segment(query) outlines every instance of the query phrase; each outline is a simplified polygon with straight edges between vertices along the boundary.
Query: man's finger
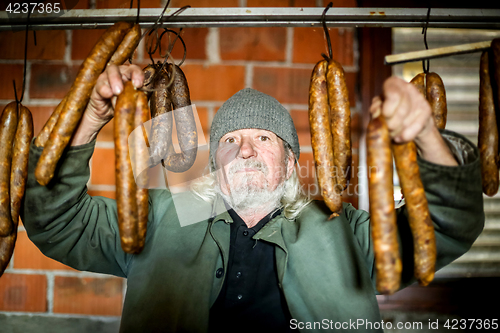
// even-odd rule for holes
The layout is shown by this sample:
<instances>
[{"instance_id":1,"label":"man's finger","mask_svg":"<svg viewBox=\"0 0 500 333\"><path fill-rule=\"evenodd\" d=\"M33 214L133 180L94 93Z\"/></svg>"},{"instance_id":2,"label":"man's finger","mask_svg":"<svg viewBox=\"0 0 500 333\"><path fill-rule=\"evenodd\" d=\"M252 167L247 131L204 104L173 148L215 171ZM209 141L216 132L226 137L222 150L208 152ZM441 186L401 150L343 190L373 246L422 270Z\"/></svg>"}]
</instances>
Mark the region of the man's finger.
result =
<instances>
[{"instance_id":1,"label":"man's finger","mask_svg":"<svg viewBox=\"0 0 500 333\"><path fill-rule=\"evenodd\" d=\"M123 82L121 73L119 67L113 64L111 64L106 67L107 80L111 89L115 95L119 95L122 92L123 88Z\"/></svg>"},{"instance_id":2,"label":"man's finger","mask_svg":"<svg viewBox=\"0 0 500 333\"><path fill-rule=\"evenodd\" d=\"M130 65L123 65L119 68L122 74L122 78L124 81L128 80L132 81L132 83L135 88L139 88L142 87L144 80L144 74L142 70L139 66L132 64Z\"/></svg>"}]
</instances>

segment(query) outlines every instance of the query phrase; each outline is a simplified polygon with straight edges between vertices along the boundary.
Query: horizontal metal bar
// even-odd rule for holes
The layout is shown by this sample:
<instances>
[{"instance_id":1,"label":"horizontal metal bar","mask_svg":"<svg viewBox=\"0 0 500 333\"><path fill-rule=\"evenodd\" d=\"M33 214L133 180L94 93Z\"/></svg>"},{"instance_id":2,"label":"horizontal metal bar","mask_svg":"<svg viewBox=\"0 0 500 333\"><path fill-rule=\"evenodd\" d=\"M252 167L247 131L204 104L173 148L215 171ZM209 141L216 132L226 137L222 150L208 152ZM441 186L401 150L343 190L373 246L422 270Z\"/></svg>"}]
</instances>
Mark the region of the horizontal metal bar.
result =
<instances>
[{"instance_id":1,"label":"horizontal metal bar","mask_svg":"<svg viewBox=\"0 0 500 333\"><path fill-rule=\"evenodd\" d=\"M385 64L392 65L421 60L431 59L461 54L472 53L482 51L487 49L491 47L491 41L482 41L484 42L471 43L438 48L425 50L415 51L385 56L384 61Z\"/></svg>"},{"instance_id":2,"label":"horizontal metal bar","mask_svg":"<svg viewBox=\"0 0 500 333\"><path fill-rule=\"evenodd\" d=\"M262 27L266 26L307 27L320 27L322 15L324 8L312 7L303 8L297 7L270 8L238 7L226 8L188 8L174 17L168 17L179 8L170 8L166 10L163 19L170 28L193 27ZM422 27L427 19L427 8L330 8L325 17L325 21L328 27ZM35 11L30 17L30 30L55 29L87 29L106 28L121 20L135 22L137 14L137 9L76 9L54 13L39 13ZM430 14L428 27L500 29L500 9L475 9L433 8ZM4 12L0 12L0 30L25 30L27 15ZM142 28L148 28L154 25L161 13L162 8L145 8L140 10L139 20Z\"/></svg>"}]
</instances>

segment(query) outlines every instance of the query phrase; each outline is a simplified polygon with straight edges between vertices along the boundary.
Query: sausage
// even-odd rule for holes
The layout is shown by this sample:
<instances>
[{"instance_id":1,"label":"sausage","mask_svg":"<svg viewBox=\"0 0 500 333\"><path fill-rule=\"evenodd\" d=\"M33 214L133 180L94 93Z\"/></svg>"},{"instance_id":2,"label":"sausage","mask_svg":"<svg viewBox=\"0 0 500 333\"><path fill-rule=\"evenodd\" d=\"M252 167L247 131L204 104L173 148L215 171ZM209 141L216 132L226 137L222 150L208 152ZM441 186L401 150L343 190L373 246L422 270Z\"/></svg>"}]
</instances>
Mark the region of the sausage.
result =
<instances>
[{"instance_id":1,"label":"sausage","mask_svg":"<svg viewBox=\"0 0 500 333\"><path fill-rule=\"evenodd\" d=\"M497 128L500 128L500 37L492 40L491 47L491 52L489 53L490 61L489 59L490 65L490 75L494 101L495 105L496 118L497 122ZM500 144L498 148L500 149Z\"/></svg>"},{"instance_id":2,"label":"sausage","mask_svg":"<svg viewBox=\"0 0 500 333\"><path fill-rule=\"evenodd\" d=\"M139 43L141 36L141 29L139 24L135 24L127 33L114 53L111 58L109 62L110 63L118 65L122 65L127 59L131 58L133 54Z\"/></svg>"},{"instance_id":3,"label":"sausage","mask_svg":"<svg viewBox=\"0 0 500 333\"><path fill-rule=\"evenodd\" d=\"M333 145L329 114L326 73L328 64L327 60L321 60L315 66L312 73L309 90L309 95L308 112L311 135L311 142L316 169L318 185L325 203L332 212L330 219L339 215L342 208L342 188L337 187L333 175L334 162L333 161Z\"/></svg>"},{"instance_id":4,"label":"sausage","mask_svg":"<svg viewBox=\"0 0 500 333\"><path fill-rule=\"evenodd\" d=\"M413 235L414 251L414 274L421 285L426 286L432 281L434 277L436 257L436 246L434 230L428 207L428 203L420 176L419 168L417 162L417 149L413 141L403 144L392 144L392 149L396 167L405 200L406 209L408 213L409 224Z\"/></svg>"},{"instance_id":5,"label":"sausage","mask_svg":"<svg viewBox=\"0 0 500 333\"><path fill-rule=\"evenodd\" d=\"M20 212L21 202L24 195L28 172L28 167L29 147L34 134L33 131L33 120L32 115L29 109L22 105L20 105L19 114L19 118L13 146L13 151L10 184L10 199L11 215L13 223L17 226Z\"/></svg>"},{"instance_id":6,"label":"sausage","mask_svg":"<svg viewBox=\"0 0 500 333\"><path fill-rule=\"evenodd\" d=\"M2 276L10 261L12 257L17 237L17 225L15 225L13 231L8 236L4 237L0 237L0 277Z\"/></svg>"},{"instance_id":7,"label":"sausage","mask_svg":"<svg viewBox=\"0 0 500 333\"><path fill-rule=\"evenodd\" d=\"M330 119L333 144L333 154L334 172L337 184L343 191L347 186L351 169L352 158L350 125L351 121L349 98L348 90L346 85L344 71L341 65L333 59L328 62L327 75L328 96L330 109Z\"/></svg>"},{"instance_id":8,"label":"sausage","mask_svg":"<svg viewBox=\"0 0 500 333\"><path fill-rule=\"evenodd\" d=\"M137 221L138 223L137 210L136 193L137 187L135 181L129 153L128 138L132 130L136 105L136 97L135 90L131 82L127 81L124 85L122 93L118 96L115 108L114 123L115 165L116 189L116 198L119 230L122 249L127 253L136 253L138 249L137 246Z\"/></svg>"},{"instance_id":9,"label":"sausage","mask_svg":"<svg viewBox=\"0 0 500 333\"><path fill-rule=\"evenodd\" d=\"M63 99L57 106L54 110L42 129L39 133L34 142L35 146L40 147L44 147L53 129L59 118L60 114L64 107L67 98L66 95Z\"/></svg>"},{"instance_id":10,"label":"sausage","mask_svg":"<svg viewBox=\"0 0 500 333\"><path fill-rule=\"evenodd\" d=\"M143 70L144 74L144 81L143 85L146 86L150 85L152 82L157 69L155 65L148 64Z\"/></svg>"},{"instance_id":11,"label":"sausage","mask_svg":"<svg viewBox=\"0 0 500 333\"><path fill-rule=\"evenodd\" d=\"M384 117L380 115L371 119L368 125L367 132L367 156L369 191L369 208L371 219L372 237L375 257L376 279L376 286L378 291L383 294L391 294L399 289L401 277L402 265L399 253L395 208L393 194L393 178L391 144L388 129Z\"/></svg>"},{"instance_id":12,"label":"sausage","mask_svg":"<svg viewBox=\"0 0 500 333\"><path fill-rule=\"evenodd\" d=\"M147 228L149 203L148 202L148 187L149 177L148 172L149 168L148 164L149 152L146 145L142 144L142 140L137 141L135 147L135 166L138 171L144 170L140 173L136 172L136 182L137 186L136 197L138 221L138 251L142 250L144 246ZM144 123L148 121L149 113L148 102L146 94L141 91L137 91L137 104L134 119L134 125L135 131L139 127L143 137L147 143L146 135L146 131L144 128Z\"/></svg>"},{"instance_id":13,"label":"sausage","mask_svg":"<svg viewBox=\"0 0 500 333\"><path fill-rule=\"evenodd\" d=\"M79 122L88 102L92 90L99 76L126 33L131 27L131 23L121 22L117 22L103 34L81 66L74 82L67 96L65 106L45 145L35 170L35 176L38 182L42 185L47 185L53 176L58 162L73 133Z\"/></svg>"},{"instance_id":14,"label":"sausage","mask_svg":"<svg viewBox=\"0 0 500 333\"><path fill-rule=\"evenodd\" d=\"M426 97L431 107L434 118L436 125L439 129L444 129L446 125L447 115L447 109L446 94L444 85L439 75L433 72L431 72L426 74Z\"/></svg>"},{"instance_id":15,"label":"sausage","mask_svg":"<svg viewBox=\"0 0 500 333\"><path fill-rule=\"evenodd\" d=\"M14 249L17 237L17 232L19 220L19 215L21 203L24 194L27 177L29 147L33 134L33 121L31 113L26 107L20 105L19 112L19 118L13 145L13 151L11 172L10 179L10 208L13 228L9 235L5 237L0 237L0 278L7 267L13 254Z\"/></svg>"},{"instance_id":16,"label":"sausage","mask_svg":"<svg viewBox=\"0 0 500 333\"><path fill-rule=\"evenodd\" d=\"M493 90L491 80L493 75L490 71L490 52L484 51L481 56L480 61L480 83L479 106L479 119L478 142L481 163L482 185L483 191L487 196L492 196L497 193L499 186L499 173L498 168L499 162L498 149L498 131Z\"/></svg>"},{"instance_id":17,"label":"sausage","mask_svg":"<svg viewBox=\"0 0 500 333\"><path fill-rule=\"evenodd\" d=\"M173 77L173 82L169 89L173 107L173 114L176 126L177 136L181 153L175 153L172 143L168 145L168 157L164 160L163 165L166 169L175 172L183 172L189 169L194 163L196 158L198 145L198 138L196 124L193 113L187 81L183 72L176 64L169 64L169 71Z\"/></svg>"},{"instance_id":18,"label":"sausage","mask_svg":"<svg viewBox=\"0 0 500 333\"><path fill-rule=\"evenodd\" d=\"M171 135L173 126L172 113L172 104L170 91L166 88L169 80L166 70L162 70L154 84L154 90L151 97L151 115L152 121L150 139L150 162L152 166L154 166L161 162L166 156L172 143L171 142Z\"/></svg>"},{"instance_id":19,"label":"sausage","mask_svg":"<svg viewBox=\"0 0 500 333\"><path fill-rule=\"evenodd\" d=\"M0 120L0 237L9 236L13 230L13 226L10 207L10 187L11 167L13 150L12 147L16 132L18 121L17 102L11 102L3 110Z\"/></svg>"},{"instance_id":20,"label":"sausage","mask_svg":"<svg viewBox=\"0 0 500 333\"><path fill-rule=\"evenodd\" d=\"M425 97L426 95L425 77L425 73L419 73L409 82L413 84L414 84L423 96Z\"/></svg>"}]
</instances>

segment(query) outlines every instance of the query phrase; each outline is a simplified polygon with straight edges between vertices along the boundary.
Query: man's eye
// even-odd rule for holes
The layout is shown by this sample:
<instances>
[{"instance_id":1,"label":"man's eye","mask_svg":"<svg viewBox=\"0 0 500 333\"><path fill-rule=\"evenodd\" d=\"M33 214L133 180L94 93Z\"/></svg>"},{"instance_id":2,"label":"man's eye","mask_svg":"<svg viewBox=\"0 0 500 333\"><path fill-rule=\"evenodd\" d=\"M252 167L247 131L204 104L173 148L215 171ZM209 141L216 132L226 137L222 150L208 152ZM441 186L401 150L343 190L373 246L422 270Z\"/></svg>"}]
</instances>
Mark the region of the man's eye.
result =
<instances>
[{"instance_id":1,"label":"man's eye","mask_svg":"<svg viewBox=\"0 0 500 333\"><path fill-rule=\"evenodd\" d=\"M268 141L271 139L267 136L260 136L259 139L260 137L260 141Z\"/></svg>"},{"instance_id":2,"label":"man's eye","mask_svg":"<svg viewBox=\"0 0 500 333\"><path fill-rule=\"evenodd\" d=\"M235 141L236 140L232 137L228 137L230 138L226 138L225 142L228 143L234 143Z\"/></svg>"}]
</instances>

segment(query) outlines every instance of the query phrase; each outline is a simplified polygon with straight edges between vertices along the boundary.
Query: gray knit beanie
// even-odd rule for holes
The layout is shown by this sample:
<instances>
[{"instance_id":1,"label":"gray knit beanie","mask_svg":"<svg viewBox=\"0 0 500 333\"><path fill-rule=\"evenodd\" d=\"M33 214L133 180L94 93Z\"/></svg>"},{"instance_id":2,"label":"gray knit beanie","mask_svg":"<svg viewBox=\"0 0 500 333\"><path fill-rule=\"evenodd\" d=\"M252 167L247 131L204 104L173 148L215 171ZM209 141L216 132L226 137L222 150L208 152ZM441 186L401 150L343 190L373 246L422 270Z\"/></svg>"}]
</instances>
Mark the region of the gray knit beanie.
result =
<instances>
[{"instance_id":1,"label":"gray knit beanie","mask_svg":"<svg viewBox=\"0 0 500 333\"><path fill-rule=\"evenodd\" d=\"M225 102L216 113L211 125L210 142L210 162L214 161L214 154L218 147L219 140L227 133L241 129L254 128L267 130L272 132L289 144L298 161L300 152L297 133L292 119L288 111L274 98L266 94L250 88L245 88L236 93Z\"/></svg>"}]
</instances>

